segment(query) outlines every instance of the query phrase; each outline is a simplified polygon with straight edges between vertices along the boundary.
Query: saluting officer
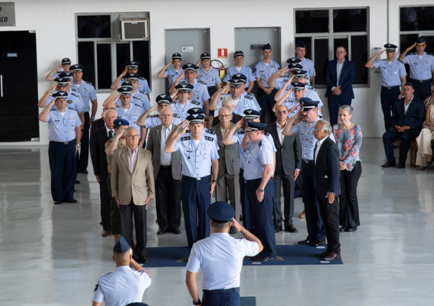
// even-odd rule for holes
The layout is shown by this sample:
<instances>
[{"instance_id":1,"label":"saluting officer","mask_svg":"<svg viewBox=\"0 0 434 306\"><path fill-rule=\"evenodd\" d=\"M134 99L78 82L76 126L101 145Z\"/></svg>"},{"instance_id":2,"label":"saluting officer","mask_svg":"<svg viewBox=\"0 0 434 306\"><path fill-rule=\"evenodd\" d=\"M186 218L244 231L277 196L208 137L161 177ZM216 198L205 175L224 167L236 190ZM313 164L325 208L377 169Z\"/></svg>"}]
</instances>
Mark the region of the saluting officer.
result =
<instances>
[{"instance_id":1,"label":"saluting officer","mask_svg":"<svg viewBox=\"0 0 434 306\"><path fill-rule=\"evenodd\" d=\"M97 102L97 98L94 86L90 83L83 80L83 74L84 66L79 64L75 64L70 67L70 70L73 74L73 81L71 85L71 91L79 94L83 102L84 110L84 121L82 127L82 131L81 148L79 156L78 167L78 171L84 174L88 173L87 169L89 157L89 130L95 117L98 106ZM91 115L89 114L90 110L89 100L92 104L92 108Z\"/></svg>"},{"instance_id":2,"label":"saluting officer","mask_svg":"<svg viewBox=\"0 0 434 306\"><path fill-rule=\"evenodd\" d=\"M274 171L275 160L273 157L273 147L269 140L264 136L264 131L267 125L263 123L247 121L248 126L245 130L247 136L243 141L243 147L249 150L247 157L243 175L246 182L246 186L247 194L251 207L253 226L253 234L259 238L264 247L263 251L253 259L258 261L279 260L283 260L277 257L275 236L273 222L273 207L274 183L272 178Z\"/></svg>"},{"instance_id":3,"label":"saluting officer","mask_svg":"<svg viewBox=\"0 0 434 306\"><path fill-rule=\"evenodd\" d=\"M302 70L302 66L298 63L300 63L300 59L294 57L287 60L288 65L283 67L270 76L267 81L267 85L270 87L276 88L278 90L283 87L286 82L292 77L296 74L302 71L303 71L304 75L303 78L304 78L307 72L306 70ZM299 81L305 83L306 83L305 79L304 81L298 80ZM275 96L275 100L277 101L278 100Z\"/></svg>"},{"instance_id":4,"label":"saluting officer","mask_svg":"<svg viewBox=\"0 0 434 306\"><path fill-rule=\"evenodd\" d=\"M228 82L232 79L234 75L238 74L242 74L246 76L245 90L249 93L252 91L254 84L256 80L251 68L245 65L244 64L244 55L243 51L239 50L234 52L234 57L235 65L234 65L230 67L226 70L226 74L223 80L224 82Z\"/></svg>"},{"instance_id":5,"label":"saluting officer","mask_svg":"<svg viewBox=\"0 0 434 306\"><path fill-rule=\"evenodd\" d=\"M318 246L325 245L325 228L321 217L317 200L314 191L316 189L315 176L314 147L317 141L313 134L315 123L320 119L318 115L318 101L313 101L309 98L301 98L300 101L302 108L292 118L288 119L287 123L282 132L283 136L299 135L302 148L302 165L301 173L303 201L305 208L306 223L308 234L306 239L298 242L298 244L307 244L313 246ZM294 126L294 121L298 119L302 114L305 120Z\"/></svg>"},{"instance_id":6,"label":"saluting officer","mask_svg":"<svg viewBox=\"0 0 434 306\"><path fill-rule=\"evenodd\" d=\"M49 159L51 174L51 191L54 204L61 204L62 202L77 203L73 196L74 192L75 170L76 172L75 156L80 145L81 130L80 127L82 125L79 117L76 111L71 110L66 107L67 92L58 92L54 94L54 98L43 111L39 114L39 120L43 122L48 122L49 132ZM57 109L51 109L55 103Z\"/></svg>"},{"instance_id":7,"label":"saluting officer","mask_svg":"<svg viewBox=\"0 0 434 306\"><path fill-rule=\"evenodd\" d=\"M261 122L265 122L266 112L267 114L267 108L270 112L270 118L271 122L276 120L275 114L271 111L275 103L274 98L277 91L276 89L268 86L267 83L268 78L278 70L279 70L280 66L278 63L271 59L272 51L270 44L265 44L262 49L263 60L255 66L255 75L258 86L258 101L262 111L260 117Z\"/></svg>"},{"instance_id":8,"label":"saluting officer","mask_svg":"<svg viewBox=\"0 0 434 306\"><path fill-rule=\"evenodd\" d=\"M63 72L68 72L70 71L71 61L69 58L63 58L61 61L61 65L60 65L55 68L49 73L45 79L48 81L52 81L57 78L58 78L60 73ZM58 70L62 67L63 71Z\"/></svg>"},{"instance_id":9,"label":"saluting officer","mask_svg":"<svg viewBox=\"0 0 434 306\"><path fill-rule=\"evenodd\" d=\"M170 106L174 116L179 122L173 124L178 124L186 119L188 115L188 110L192 108L200 108L202 107L200 103L196 101L191 100L193 93L194 86L186 83L182 83L175 86L175 89L177 89L176 95L177 99L170 104Z\"/></svg>"},{"instance_id":10,"label":"saluting officer","mask_svg":"<svg viewBox=\"0 0 434 306\"><path fill-rule=\"evenodd\" d=\"M211 59L210 54L205 52L201 54L200 59L202 66L203 67L198 70L198 74L197 78L198 80L203 82L207 87L209 95L211 96L221 87L220 83L221 83L220 75L219 71L214 68L210 66Z\"/></svg>"},{"instance_id":11,"label":"saluting officer","mask_svg":"<svg viewBox=\"0 0 434 306\"><path fill-rule=\"evenodd\" d=\"M139 84L139 80L142 78L136 73L127 73L125 76L125 80L132 83L131 84L133 89L131 90L132 103L137 105L143 108L144 110L145 111L151 108L150 101L146 92L142 91L138 89ZM124 85L123 83L121 86Z\"/></svg>"},{"instance_id":12,"label":"saluting officer","mask_svg":"<svg viewBox=\"0 0 434 306\"><path fill-rule=\"evenodd\" d=\"M121 306L136 302L140 302L140 305L147 305L141 303L145 291L151 284L151 277L145 269L132 259L131 251L132 251L126 240L122 237L117 241L113 248L113 254L112 258L116 265L116 271L103 274L99 279L94 291L93 301L92 306L102 306L103 302L107 305L112 305ZM134 268L130 269L130 264Z\"/></svg>"},{"instance_id":13,"label":"saluting officer","mask_svg":"<svg viewBox=\"0 0 434 306\"><path fill-rule=\"evenodd\" d=\"M302 69L307 71L306 79L306 83L311 84L312 84L315 78L316 74L316 70L315 70L313 61L305 57L306 53L306 45L304 41L299 39L296 43L296 50L295 48L296 57L301 60L300 61L299 63L302 67Z\"/></svg>"},{"instance_id":14,"label":"saluting officer","mask_svg":"<svg viewBox=\"0 0 434 306\"><path fill-rule=\"evenodd\" d=\"M404 51L399 57L398 60L405 64L408 64L410 68L410 77L409 81L413 84L414 88L414 96L424 101L431 93L431 86L434 85L434 81L433 77L434 73L434 58L433 54L425 52L426 45L426 41L423 37L419 37L415 43ZM416 48L416 52L406 55L414 47ZM433 79L432 83L431 85L431 79Z\"/></svg>"},{"instance_id":15,"label":"saluting officer","mask_svg":"<svg viewBox=\"0 0 434 306\"><path fill-rule=\"evenodd\" d=\"M160 114L162 110L166 108L170 108L171 103L173 103L172 99L169 95L162 94L156 97L156 105L151 108L141 115L136 122L139 126L145 127L147 129L155 127L161 124ZM172 123L177 126L182 121L178 118L174 116ZM156 109L156 114L150 114L155 111Z\"/></svg>"},{"instance_id":16,"label":"saluting officer","mask_svg":"<svg viewBox=\"0 0 434 306\"><path fill-rule=\"evenodd\" d=\"M369 60L365 65L365 67L373 69L374 68L380 68L381 82L381 105L384 117L386 132L391 126L391 112L395 103L402 95L403 88L406 81L406 73L404 65L399 61L395 57L396 50L397 46L389 43L384 45L385 49L377 53L369 59ZM376 61L375 61L377 57L383 53L385 50L388 58Z\"/></svg>"},{"instance_id":17,"label":"saluting officer","mask_svg":"<svg viewBox=\"0 0 434 306\"><path fill-rule=\"evenodd\" d=\"M218 148L216 143L213 138L202 134L204 127L204 114L197 113L187 117L189 124L185 121L173 129L166 142L165 152L169 153L180 151L182 158L182 162L181 197L188 243L190 250L194 242L209 236L210 231L209 222L210 220L206 212L209 206L215 187L218 174ZM192 133L187 136L184 135L188 127Z\"/></svg>"},{"instance_id":18,"label":"saluting officer","mask_svg":"<svg viewBox=\"0 0 434 306\"><path fill-rule=\"evenodd\" d=\"M125 69L112 84L109 89L115 90L125 81L124 76L128 73L138 73L138 68L140 64L138 61L130 61L125 64ZM138 81L138 89L143 92L147 95L149 102L150 100L150 96L151 90L149 87L148 82L145 77L140 77Z\"/></svg>"},{"instance_id":19,"label":"saluting officer","mask_svg":"<svg viewBox=\"0 0 434 306\"><path fill-rule=\"evenodd\" d=\"M181 74L182 74L183 70L181 67L182 62L182 58L181 54L175 52L172 56L172 60L159 72L158 77L159 78L166 78L168 79L168 83L169 89L171 86ZM172 64L173 64L173 68L168 69L168 67Z\"/></svg>"}]
</instances>

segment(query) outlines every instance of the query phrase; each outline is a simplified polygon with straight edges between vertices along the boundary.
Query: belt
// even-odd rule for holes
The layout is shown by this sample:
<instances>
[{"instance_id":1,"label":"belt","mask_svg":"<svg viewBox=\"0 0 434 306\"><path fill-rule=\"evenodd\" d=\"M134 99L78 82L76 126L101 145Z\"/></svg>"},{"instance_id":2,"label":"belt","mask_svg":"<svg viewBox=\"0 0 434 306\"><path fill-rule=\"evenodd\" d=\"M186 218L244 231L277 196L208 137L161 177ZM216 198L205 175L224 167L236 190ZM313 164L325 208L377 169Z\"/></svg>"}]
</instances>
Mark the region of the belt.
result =
<instances>
[{"instance_id":1,"label":"belt","mask_svg":"<svg viewBox=\"0 0 434 306\"><path fill-rule=\"evenodd\" d=\"M160 168L166 168L171 167L171 165L160 165Z\"/></svg>"},{"instance_id":2,"label":"belt","mask_svg":"<svg viewBox=\"0 0 434 306\"><path fill-rule=\"evenodd\" d=\"M430 79L422 80L418 80L410 78L410 80L422 83L426 82L430 82Z\"/></svg>"},{"instance_id":3,"label":"belt","mask_svg":"<svg viewBox=\"0 0 434 306\"><path fill-rule=\"evenodd\" d=\"M238 287L234 288L226 289L217 289L209 290L203 289L203 292L239 292L240 290L240 288Z\"/></svg>"},{"instance_id":4,"label":"belt","mask_svg":"<svg viewBox=\"0 0 434 306\"><path fill-rule=\"evenodd\" d=\"M74 141L75 143L75 140L70 140L72 141L64 142L50 141L51 142L61 144L67 145L72 142Z\"/></svg>"},{"instance_id":5,"label":"belt","mask_svg":"<svg viewBox=\"0 0 434 306\"><path fill-rule=\"evenodd\" d=\"M313 160L302 159L305 163L309 163L314 161Z\"/></svg>"},{"instance_id":6,"label":"belt","mask_svg":"<svg viewBox=\"0 0 434 306\"><path fill-rule=\"evenodd\" d=\"M202 177L196 177L198 178L192 177L188 177L190 176L183 175L183 177L199 181L203 179L209 178L210 176L210 175Z\"/></svg>"},{"instance_id":7,"label":"belt","mask_svg":"<svg viewBox=\"0 0 434 306\"><path fill-rule=\"evenodd\" d=\"M382 88L390 90L394 88L399 87L399 85L395 85L397 86L386 87L388 86L382 86Z\"/></svg>"}]
</instances>

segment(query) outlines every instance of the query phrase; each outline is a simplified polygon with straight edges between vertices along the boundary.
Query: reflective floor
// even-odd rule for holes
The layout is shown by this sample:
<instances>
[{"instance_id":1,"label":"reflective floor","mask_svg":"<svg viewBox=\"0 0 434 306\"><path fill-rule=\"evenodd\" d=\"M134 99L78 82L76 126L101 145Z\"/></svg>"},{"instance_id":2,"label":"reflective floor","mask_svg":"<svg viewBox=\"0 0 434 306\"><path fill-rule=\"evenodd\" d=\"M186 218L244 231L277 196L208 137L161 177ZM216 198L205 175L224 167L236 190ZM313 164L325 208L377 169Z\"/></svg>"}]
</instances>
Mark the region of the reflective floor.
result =
<instances>
[{"instance_id":1,"label":"reflective floor","mask_svg":"<svg viewBox=\"0 0 434 306\"><path fill-rule=\"evenodd\" d=\"M359 184L359 198L361 226L358 232L341 234L343 265L325 266L306 266L244 267L241 276L241 296L256 296L257 305L434 305L434 220L433 189L434 167L424 172L408 167L404 170L392 169L381 170L380 165L385 161L381 139L365 139L362 148L362 177ZM78 174L82 184L77 185L75 196L80 204L65 204L54 206L50 193L50 175L48 163L48 146L27 148L0 148L0 305L91 305L94 287L99 275L115 269L114 264L111 260L113 237L101 238L98 186L90 166L88 175ZM193 305L184 283L185 268L151 268L153 283L144 295L143 301L151 305ZM151 202L148 218L148 246L186 246L185 234L156 236L155 208ZM279 233L275 236L279 244L293 244L306 237L305 220L296 218L293 223L299 230L297 234ZM295 206L296 216L303 210L302 202L297 198Z\"/></svg>"}]
</instances>

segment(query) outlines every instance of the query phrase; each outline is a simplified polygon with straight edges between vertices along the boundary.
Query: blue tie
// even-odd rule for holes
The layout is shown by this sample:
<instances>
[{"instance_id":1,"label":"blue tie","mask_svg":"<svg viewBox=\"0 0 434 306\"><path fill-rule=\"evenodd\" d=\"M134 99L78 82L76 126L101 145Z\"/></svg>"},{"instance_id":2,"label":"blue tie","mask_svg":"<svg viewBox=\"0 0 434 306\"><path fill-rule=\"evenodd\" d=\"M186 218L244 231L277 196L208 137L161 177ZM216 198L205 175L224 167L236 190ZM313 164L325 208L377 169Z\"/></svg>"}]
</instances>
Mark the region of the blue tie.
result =
<instances>
[{"instance_id":1,"label":"blue tie","mask_svg":"<svg viewBox=\"0 0 434 306\"><path fill-rule=\"evenodd\" d=\"M109 139L112 139L113 137L113 132L111 129L109 132Z\"/></svg>"}]
</instances>

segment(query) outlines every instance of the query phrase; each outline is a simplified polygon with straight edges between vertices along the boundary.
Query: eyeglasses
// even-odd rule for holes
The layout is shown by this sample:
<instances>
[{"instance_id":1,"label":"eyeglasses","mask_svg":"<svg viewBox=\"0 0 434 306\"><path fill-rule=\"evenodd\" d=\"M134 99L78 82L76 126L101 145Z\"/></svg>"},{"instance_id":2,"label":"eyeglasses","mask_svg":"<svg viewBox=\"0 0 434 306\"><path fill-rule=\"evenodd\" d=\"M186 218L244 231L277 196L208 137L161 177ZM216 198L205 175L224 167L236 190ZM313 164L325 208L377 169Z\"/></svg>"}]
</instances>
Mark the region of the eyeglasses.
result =
<instances>
[{"instance_id":1,"label":"eyeglasses","mask_svg":"<svg viewBox=\"0 0 434 306\"><path fill-rule=\"evenodd\" d=\"M129 135L125 137L129 138L137 138L141 136L138 135Z\"/></svg>"}]
</instances>

